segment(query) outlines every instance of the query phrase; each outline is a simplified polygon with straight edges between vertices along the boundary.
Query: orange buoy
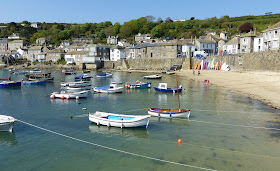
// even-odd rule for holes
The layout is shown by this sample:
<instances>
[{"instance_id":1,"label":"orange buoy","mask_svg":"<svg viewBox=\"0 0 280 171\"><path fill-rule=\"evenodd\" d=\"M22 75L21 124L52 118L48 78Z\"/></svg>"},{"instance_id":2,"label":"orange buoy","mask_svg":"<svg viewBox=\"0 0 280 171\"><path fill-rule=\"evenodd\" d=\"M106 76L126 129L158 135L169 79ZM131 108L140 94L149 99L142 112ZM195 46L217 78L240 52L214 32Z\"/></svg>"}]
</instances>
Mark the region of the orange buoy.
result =
<instances>
[{"instance_id":1,"label":"orange buoy","mask_svg":"<svg viewBox=\"0 0 280 171\"><path fill-rule=\"evenodd\" d=\"M178 143L181 144L182 142L182 140L180 139L178 139Z\"/></svg>"},{"instance_id":2,"label":"orange buoy","mask_svg":"<svg viewBox=\"0 0 280 171\"><path fill-rule=\"evenodd\" d=\"M60 98L63 100L66 98L63 96Z\"/></svg>"}]
</instances>

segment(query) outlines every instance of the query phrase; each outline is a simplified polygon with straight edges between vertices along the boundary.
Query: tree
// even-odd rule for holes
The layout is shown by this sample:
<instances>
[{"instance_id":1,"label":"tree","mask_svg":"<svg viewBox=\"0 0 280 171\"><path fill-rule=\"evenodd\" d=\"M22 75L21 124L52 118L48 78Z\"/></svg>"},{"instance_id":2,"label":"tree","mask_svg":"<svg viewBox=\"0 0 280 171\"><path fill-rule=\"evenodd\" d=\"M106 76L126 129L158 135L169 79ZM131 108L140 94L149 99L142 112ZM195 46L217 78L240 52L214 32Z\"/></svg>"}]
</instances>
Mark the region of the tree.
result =
<instances>
[{"instance_id":1,"label":"tree","mask_svg":"<svg viewBox=\"0 0 280 171\"><path fill-rule=\"evenodd\" d=\"M165 20L165 23L169 23L174 21L169 17L168 16Z\"/></svg>"},{"instance_id":2,"label":"tree","mask_svg":"<svg viewBox=\"0 0 280 171\"><path fill-rule=\"evenodd\" d=\"M107 37L114 35L115 35L115 32L113 26L109 26L111 27L108 27L104 29L104 33L106 36Z\"/></svg>"},{"instance_id":3,"label":"tree","mask_svg":"<svg viewBox=\"0 0 280 171\"><path fill-rule=\"evenodd\" d=\"M153 16L147 16L145 17L148 22L153 22L155 19L155 17Z\"/></svg>"},{"instance_id":4,"label":"tree","mask_svg":"<svg viewBox=\"0 0 280 171\"><path fill-rule=\"evenodd\" d=\"M253 27L251 23L246 22L244 23L239 27L239 31L243 33L243 32L247 32L246 33L253 29Z\"/></svg>"},{"instance_id":5,"label":"tree","mask_svg":"<svg viewBox=\"0 0 280 171\"><path fill-rule=\"evenodd\" d=\"M120 30L121 26L119 22L116 22L113 27L115 34L119 34L120 32Z\"/></svg>"},{"instance_id":6,"label":"tree","mask_svg":"<svg viewBox=\"0 0 280 171\"><path fill-rule=\"evenodd\" d=\"M191 17L190 20L194 20L195 18L196 17Z\"/></svg>"},{"instance_id":7,"label":"tree","mask_svg":"<svg viewBox=\"0 0 280 171\"><path fill-rule=\"evenodd\" d=\"M164 31L161 25L157 25L159 26L154 27L151 32L152 36L155 37L159 38L163 36L164 36Z\"/></svg>"}]
</instances>

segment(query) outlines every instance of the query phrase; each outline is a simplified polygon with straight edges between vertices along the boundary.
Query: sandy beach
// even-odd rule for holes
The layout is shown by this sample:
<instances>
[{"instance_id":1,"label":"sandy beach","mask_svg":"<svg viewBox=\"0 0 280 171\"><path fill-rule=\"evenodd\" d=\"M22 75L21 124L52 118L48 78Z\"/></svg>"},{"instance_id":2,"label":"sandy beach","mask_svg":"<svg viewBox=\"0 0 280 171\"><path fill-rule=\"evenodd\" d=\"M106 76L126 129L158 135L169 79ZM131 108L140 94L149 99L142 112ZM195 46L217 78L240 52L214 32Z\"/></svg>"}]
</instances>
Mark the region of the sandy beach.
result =
<instances>
[{"instance_id":1,"label":"sandy beach","mask_svg":"<svg viewBox=\"0 0 280 171\"><path fill-rule=\"evenodd\" d=\"M196 69L194 77L192 70L186 70L184 71L177 71L178 75L187 79L191 79L191 80L204 82L204 80L209 80L209 86L213 85L225 88L234 91L238 92L242 94L261 101L266 104L278 109L280 109L280 72L258 71L220 71L204 70L200 71L200 75L198 77L198 72Z\"/></svg>"}]
</instances>

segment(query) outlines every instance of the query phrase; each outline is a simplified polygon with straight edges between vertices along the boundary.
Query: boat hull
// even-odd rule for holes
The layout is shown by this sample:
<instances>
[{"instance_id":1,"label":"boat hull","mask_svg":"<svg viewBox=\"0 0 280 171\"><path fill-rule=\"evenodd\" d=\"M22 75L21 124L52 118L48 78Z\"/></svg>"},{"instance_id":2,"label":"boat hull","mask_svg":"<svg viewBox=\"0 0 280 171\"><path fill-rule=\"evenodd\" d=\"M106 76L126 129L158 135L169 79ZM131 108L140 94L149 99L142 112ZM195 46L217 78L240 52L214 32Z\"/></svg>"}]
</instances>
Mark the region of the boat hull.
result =
<instances>
[{"instance_id":1,"label":"boat hull","mask_svg":"<svg viewBox=\"0 0 280 171\"><path fill-rule=\"evenodd\" d=\"M88 91L81 91L79 92L67 92L69 93L65 92L63 93L53 92L51 95L51 97L54 96L54 98L63 98L63 97L67 99L68 97L71 98L78 98L76 97L82 98L86 98L88 95Z\"/></svg>"},{"instance_id":2,"label":"boat hull","mask_svg":"<svg viewBox=\"0 0 280 171\"><path fill-rule=\"evenodd\" d=\"M182 110L176 109L169 109L155 108L151 108L149 109L148 110L148 114L151 114L149 115L158 117L167 118L177 118L175 117L180 118L189 118L190 114L190 110L186 109L180 109Z\"/></svg>"},{"instance_id":3,"label":"boat hull","mask_svg":"<svg viewBox=\"0 0 280 171\"><path fill-rule=\"evenodd\" d=\"M89 119L90 121L95 123L98 125L102 125L116 127L124 128L127 127L148 127L150 115L139 116L141 115L126 115L109 113L101 112L97 112L93 114L89 113Z\"/></svg>"},{"instance_id":4,"label":"boat hull","mask_svg":"<svg viewBox=\"0 0 280 171\"><path fill-rule=\"evenodd\" d=\"M78 82L73 82L61 83L62 88L63 87L74 86L91 86L91 83L90 82L80 81Z\"/></svg>"},{"instance_id":5,"label":"boat hull","mask_svg":"<svg viewBox=\"0 0 280 171\"><path fill-rule=\"evenodd\" d=\"M154 90L158 92L162 92L175 93L177 92L177 88L171 88L163 89L156 87L154 87ZM182 90L182 88L178 88L178 91L181 92Z\"/></svg>"},{"instance_id":6,"label":"boat hull","mask_svg":"<svg viewBox=\"0 0 280 171\"><path fill-rule=\"evenodd\" d=\"M151 75L147 76L143 76L144 79L161 79L162 77L162 75Z\"/></svg>"},{"instance_id":7,"label":"boat hull","mask_svg":"<svg viewBox=\"0 0 280 171\"><path fill-rule=\"evenodd\" d=\"M126 89L141 89L150 88L151 86L151 82L146 82L148 83L133 84L127 83L125 86Z\"/></svg>"},{"instance_id":8,"label":"boat hull","mask_svg":"<svg viewBox=\"0 0 280 171\"><path fill-rule=\"evenodd\" d=\"M8 87L6 88L11 87L21 87L21 81L2 81L4 82L0 82L0 88L5 88Z\"/></svg>"},{"instance_id":9,"label":"boat hull","mask_svg":"<svg viewBox=\"0 0 280 171\"><path fill-rule=\"evenodd\" d=\"M12 132L13 130L13 125L15 121L16 123L16 120L12 117L4 115L0 115L0 131L7 131Z\"/></svg>"},{"instance_id":10,"label":"boat hull","mask_svg":"<svg viewBox=\"0 0 280 171\"><path fill-rule=\"evenodd\" d=\"M99 93L105 93L109 94L118 93L122 93L123 91L123 87L119 87L115 89L99 89L96 87L92 89L94 90L92 91Z\"/></svg>"}]
</instances>

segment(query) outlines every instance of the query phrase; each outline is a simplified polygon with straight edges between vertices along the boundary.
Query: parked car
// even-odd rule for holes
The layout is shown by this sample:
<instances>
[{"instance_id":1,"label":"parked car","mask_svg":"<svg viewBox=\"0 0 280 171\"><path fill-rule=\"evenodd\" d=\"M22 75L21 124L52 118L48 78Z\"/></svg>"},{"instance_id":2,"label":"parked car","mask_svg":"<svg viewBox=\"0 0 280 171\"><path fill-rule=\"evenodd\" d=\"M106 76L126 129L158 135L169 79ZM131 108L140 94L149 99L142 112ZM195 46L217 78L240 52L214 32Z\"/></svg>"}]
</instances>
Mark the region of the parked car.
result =
<instances>
[{"instance_id":1,"label":"parked car","mask_svg":"<svg viewBox=\"0 0 280 171\"><path fill-rule=\"evenodd\" d=\"M199 59L202 59L203 60L207 58L205 57L204 56L200 54L196 54L196 56L195 57Z\"/></svg>"},{"instance_id":2,"label":"parked car","mask_svg":"<svg viewBox=\"0 0 280 171\"><path fill-rule=\"evenodd\" d=\"M182 65L176 64L174 65L172 65L170 69L170 70L177 71L175 70L180 70L182 67Z\"/></svg>"}]
</instances>

